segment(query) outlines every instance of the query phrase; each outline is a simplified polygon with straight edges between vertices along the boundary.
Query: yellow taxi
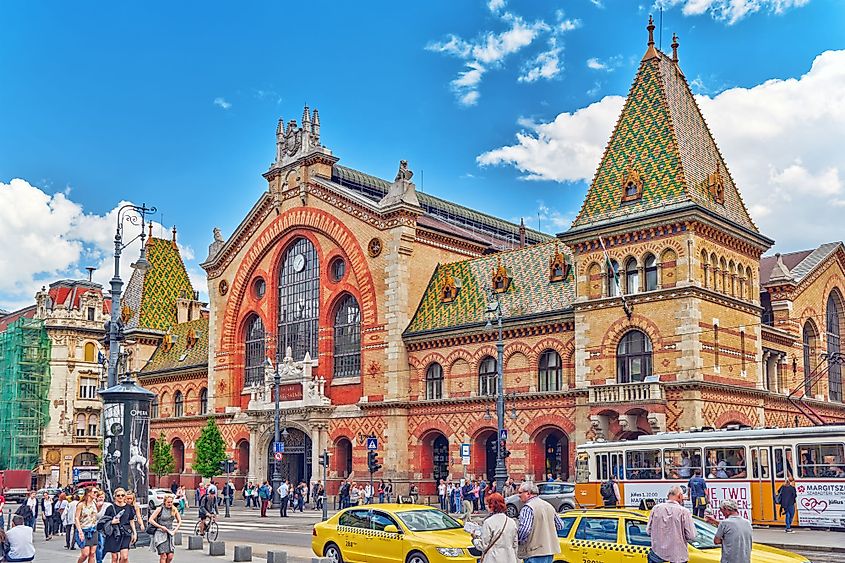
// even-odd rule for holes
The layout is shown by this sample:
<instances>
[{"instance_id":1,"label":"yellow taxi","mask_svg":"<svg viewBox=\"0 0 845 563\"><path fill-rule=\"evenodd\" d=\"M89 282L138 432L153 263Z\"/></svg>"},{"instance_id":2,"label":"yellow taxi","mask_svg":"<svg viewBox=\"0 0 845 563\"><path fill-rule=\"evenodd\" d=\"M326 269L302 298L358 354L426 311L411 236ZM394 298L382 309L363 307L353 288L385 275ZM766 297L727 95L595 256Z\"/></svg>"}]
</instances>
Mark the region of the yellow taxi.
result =
<instances>
[{"instance_id":1,"label":"yellow taxi","mask_svg":"<svg viewBox=\"0 0 845 563\"><path fill-rule=\"evenodd\" d=\"M561 553L555 556L554 563L646 563L651 541L646 531L649 512L635 509L576 509L559 514L564 526L559 532ZM718 563L721 558L721 548L714 543L715 527L700 519L694 518L697 535L689 544L689 563ZM806 557L775 548L754 543L751 563L809 563Z\"/></svg>"},{"instance_id":2,"label":"yellow taxi","mask_svg":"<svg viewBox=\"0 0 845 563\"><path fill-rule=\"evenodd\" d=\"M463 528L461 523L441 511L428 506L408 504L379 504L347 508L337 513L326 521L314 525L312 536L312 550L318 556L325 556L333 563L471 563L476 563L481 553L472 545L472 538Z\"/></svg>"}]
</instances>

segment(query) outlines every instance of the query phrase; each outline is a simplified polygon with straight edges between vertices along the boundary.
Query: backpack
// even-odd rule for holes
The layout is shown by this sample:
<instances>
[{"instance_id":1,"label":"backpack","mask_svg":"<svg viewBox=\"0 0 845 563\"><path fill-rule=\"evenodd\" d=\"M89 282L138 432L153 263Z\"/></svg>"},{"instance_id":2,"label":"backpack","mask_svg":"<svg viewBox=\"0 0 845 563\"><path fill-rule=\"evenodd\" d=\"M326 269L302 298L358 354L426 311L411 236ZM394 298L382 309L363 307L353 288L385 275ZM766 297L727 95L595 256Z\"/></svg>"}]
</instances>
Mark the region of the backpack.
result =
<instances>
[{"instance_id":1,"label":"backpack","mask_svg":"<svg viewBox=\"0 0 845 563\"><path fill-rule=\"evenodd\" d=\"M611 499L615 499L615 492L613 487L613 483L609 480L603 482L600 488L600 493L603 499L607 500Z\"/></svg>"}]
</instances>

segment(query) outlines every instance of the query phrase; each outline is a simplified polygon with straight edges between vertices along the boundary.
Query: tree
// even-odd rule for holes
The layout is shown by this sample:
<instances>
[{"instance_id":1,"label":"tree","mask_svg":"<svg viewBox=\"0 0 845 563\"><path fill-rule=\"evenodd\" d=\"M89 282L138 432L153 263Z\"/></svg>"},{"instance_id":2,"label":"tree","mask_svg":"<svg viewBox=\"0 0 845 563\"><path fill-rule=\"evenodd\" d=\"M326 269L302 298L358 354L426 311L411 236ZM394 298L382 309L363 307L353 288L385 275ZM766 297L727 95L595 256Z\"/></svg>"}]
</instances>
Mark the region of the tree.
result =
<instances>
[{"instance_id":1,"label":"tree","mask_svg":"<svg viewBox=\"0 0 845 563\"><path fill-rule=\"evenodd\" d=\"M214 418L209 418L208 422L201 432L200 436L195 444L193 469L204 478L212 478L220 473L220 462L225 461L227 457L225 449L225 443Z\"/></svg>"},{"instance_id":2,"label":"tree","mask_svg":"<svg viewBox=\"0 0 845 563\"><path fill-rule=\"evenodd\" d=\"M164 433L161 432L159 438L155 442L152 454L152 461L150 465L150 470L153 474L157 475L160 481L162 476L172 473L175 469L175 463L172 452L172 446L167 440Z\"/></svg>"}]
</instances>

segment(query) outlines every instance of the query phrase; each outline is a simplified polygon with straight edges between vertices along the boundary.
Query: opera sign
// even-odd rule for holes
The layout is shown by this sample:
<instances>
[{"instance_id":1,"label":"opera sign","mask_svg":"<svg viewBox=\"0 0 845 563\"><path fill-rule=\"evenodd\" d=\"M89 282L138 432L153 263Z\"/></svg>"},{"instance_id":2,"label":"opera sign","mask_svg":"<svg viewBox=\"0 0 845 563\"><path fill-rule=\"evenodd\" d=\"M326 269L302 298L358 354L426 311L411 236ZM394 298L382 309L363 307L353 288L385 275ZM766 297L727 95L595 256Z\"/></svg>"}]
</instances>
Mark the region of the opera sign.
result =
<instances>
[{"instance_id":1,"label":"opera sign","mask_svg":"<svg viewBox=\"0 0 845 563\"><path fill-rule=\"evenodd\" d=\"M845 483L818 482L797 483L797 502L798 524L802 526L819 526L824 527L831 526L840 527L845 525Z\"/></svg>"}]
</instances>

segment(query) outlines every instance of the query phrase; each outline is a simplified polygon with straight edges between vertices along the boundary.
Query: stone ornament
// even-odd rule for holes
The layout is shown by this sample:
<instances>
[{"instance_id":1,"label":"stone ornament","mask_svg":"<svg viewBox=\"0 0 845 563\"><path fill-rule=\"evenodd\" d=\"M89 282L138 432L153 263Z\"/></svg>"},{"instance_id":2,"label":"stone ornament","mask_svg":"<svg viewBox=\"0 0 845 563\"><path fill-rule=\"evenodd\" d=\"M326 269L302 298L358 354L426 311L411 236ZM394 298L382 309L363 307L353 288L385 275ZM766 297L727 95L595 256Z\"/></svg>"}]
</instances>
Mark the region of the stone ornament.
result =
<instances>
[{"instance_id":1,"label":"stone ornament","mask_svg":"<svg viewBox=\"0 0 845 563\"><path fill-rule=\"evenodd\" d=\"M716 203L724 204L724 194L725 182L720 170L720 163L717 162L716 171L708 176L708 185L709 193Z\"/></svg>"},{"instance_id":2,"label":"stone ornament","mask_svg":"<svg viewBox=\"0 0 845 563\"><path fill-rule=\"evenodd\" d=\"M382 241L376 237L369 241L368 246L368 252L369 256L373 258L378 257L382 253L383 247Z\"/></svg>"},{"instance_id":3,"label":"stone ornament","mask_svg":"<svg viewBox=\"0 0 845 563\"><path fill-rule=\"evenodd\" d=\"M218 290L221 296L225 296L227 293L229 289L229 283L225 280L221 280L221 281L218 286Z\"/></svg>"}]
</instances>

